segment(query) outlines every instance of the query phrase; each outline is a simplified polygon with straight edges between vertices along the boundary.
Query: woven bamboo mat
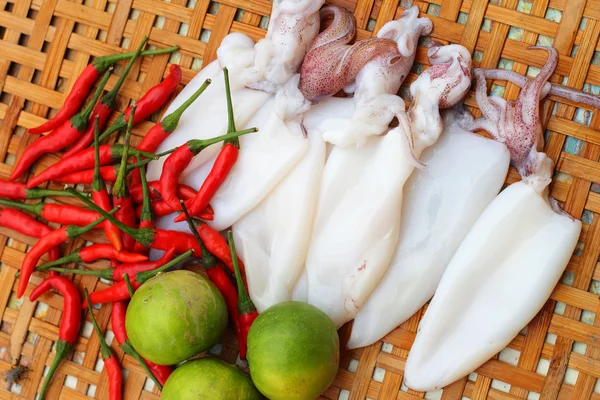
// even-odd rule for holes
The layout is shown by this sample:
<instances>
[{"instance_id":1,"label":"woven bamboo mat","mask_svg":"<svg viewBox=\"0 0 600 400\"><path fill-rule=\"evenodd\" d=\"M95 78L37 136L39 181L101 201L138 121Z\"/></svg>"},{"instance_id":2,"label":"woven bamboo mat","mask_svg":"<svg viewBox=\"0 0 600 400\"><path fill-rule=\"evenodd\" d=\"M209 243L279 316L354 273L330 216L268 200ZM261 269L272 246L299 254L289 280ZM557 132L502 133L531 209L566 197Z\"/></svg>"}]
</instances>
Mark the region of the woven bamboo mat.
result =
<instances>
[{"instance_id":1,"label":"woven bamboo mat","mask_svg":"<svg viewBox=\"0 0 600 400\"><path fill-rule=\"evenodd\" d=\"M600 182L600 117L552 97L542 106L547 127L546 151L557 163L557 175L551 191L570 214L584 221L580 245L563 278L539 315L506 349L471 375L440 392L427 394L410 391L402 383L404 366L422 311L375 345L342 354L342 365L334 384L322 397L326 399L496 399L571 399L575 400L600 399L600 322L595 316L600 305L600 269L596 269L600 248L600 186L593 182ZM258 40L264 34L270 9L269 0L170 0L0 0L0 177L7 178L17 157L35 138L25 133L25 129L39 124L56 111L76 77L93 57L135 48L144 36L149 36L151 46L181 46L179 54L146 59L131 73L122 90L119 110L163 78L170 62L180 63L184 72L183 84L187 83L201 66L214 59L220 41L229 32L243 32ZM461 43L474 53L475 66L490 68L499 66L522 73L532 73L545 62L546 53L525 51L528 44L554 45L561 57L553 81L597 93L600 87L600 0L447 0L414 1L434 23L433 39L446 43ZM20 362L31 370L7 391L2 381L0 392L1 399L33 399L41 383L44 367L51 363L63 302L58 294L47 294L36 303L15 300L15 275L32 241L11 231L0 229L0 372ZM98 364L100 344L87 325L71 360L63 362L49 391L47 399L108 399L105 373ZM371 37L385 22L399 17L403 9L411 5L410 0L332 0L355 13L359 39ZM145 389L145 375L133 360L125 356L123 366L127 371L125 399L159 399L158 391ZM236 341L230 333L215 354L232 363L237 359ZM505 82L495 82L490 89L506 98L515 98L519 88ZM102 288L104 284L90 277L74 278L79 287ZM104 305L97 313L101 327L109 329L110 308ZM421 46L413 72L419 72L427 63L425 48ZM134 143L153 125L151 121L136 127ZM36 165L38 171L57 161L50 155ZM84 243L81 239L67 245L67 251ZM35 276L27 292L40 282L41 276ZM507 181L515 181L518 175L512 170ZM476 106L471 93L466 104ZM89 235L84 240L102 240ZM345 326L341 337L349 336Z\"/></svg>"}]
</instances>

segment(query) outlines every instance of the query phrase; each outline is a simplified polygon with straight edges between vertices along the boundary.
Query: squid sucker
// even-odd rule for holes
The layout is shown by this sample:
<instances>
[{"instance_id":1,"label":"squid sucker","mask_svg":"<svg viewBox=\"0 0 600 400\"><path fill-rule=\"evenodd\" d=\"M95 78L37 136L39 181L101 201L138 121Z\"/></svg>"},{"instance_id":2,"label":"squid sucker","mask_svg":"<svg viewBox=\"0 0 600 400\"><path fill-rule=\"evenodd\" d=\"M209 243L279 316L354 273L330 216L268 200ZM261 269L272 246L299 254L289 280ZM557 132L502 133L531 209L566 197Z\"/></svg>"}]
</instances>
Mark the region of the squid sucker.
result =
<instances>
[{"instance_id":1,"label":"squid sucker","mask_svg":"<svg viewBox=\"0 0 600 400\"><path fill-rule=\"evenodd\" d=\"M553 172L553 162L542 152L543 140L539 106L542 91L556 66L557 54L554 49L535 47L549 52L547 63L535 79L526 81L516 101L505 101L499 97L487 97L484 72L476 71L476 99L484 117L474 121L470 116L460 115L456 123L468 130L484 128L497 140L505 144L510 153L511 162L522 176L522 181L513 184L499 194L486 208L465 237L447 266L434 296L421 322L405 367L405 384L413 390L426 391L441 388L467 375L505 347L533 318L545 303L563 273L579 239L581 223L560 210L556 201L549 197L548 188Z\"/></svg>"}]
</instances>

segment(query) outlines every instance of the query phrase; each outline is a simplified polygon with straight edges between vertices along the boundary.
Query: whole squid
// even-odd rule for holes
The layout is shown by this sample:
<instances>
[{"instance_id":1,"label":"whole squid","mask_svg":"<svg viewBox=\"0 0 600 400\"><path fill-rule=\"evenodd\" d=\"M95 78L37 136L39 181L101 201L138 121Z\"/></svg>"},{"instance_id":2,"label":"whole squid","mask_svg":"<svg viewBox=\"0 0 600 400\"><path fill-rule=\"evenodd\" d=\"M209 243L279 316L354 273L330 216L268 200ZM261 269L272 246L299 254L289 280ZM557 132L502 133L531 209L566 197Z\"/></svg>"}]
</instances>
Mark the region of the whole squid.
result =
<instances>
[{"instance_id":1,"label":"whole squid","mask_svg":"<svg viewBox=\"0 0 600 400\"><path fill-rule=\"evenodd\" d=\"M462 98L470 86L470 55L464 47L456 45L442 46L434 42L427 52L435 66L421 74L410 87L415 100L407 115L400 116L400 125L381 136L371 136L359 147L334 147L325 166L311 243L306 263L308 283L308 302L326 312L338 326L353 318L368 299L390 264L399 236L404 184L415 167L415 162L423 150L436 142L442 130L438 104L453 104ZM361 84L368 84L372 80L364 79ZM362 91L357 81L356 93ZM409 122L407 128L401 118Z\"/></svg>"},{"instance_id":2,"label":"whole squid","mask_svg":"<svg viewBox=\"0 0 600 400\"><path fill-rule=\"evenodd\" d=\"M547 192L553 170L553 161L540 151L543 143L542 128L539 112L540 93L557 65L557 52L551 48L542 48L549 52L548 61L535 79L526 81L517 100L506 101L494 96L488 98L484 73L475 71L477 101L484 117L477 120L465 116L457 123L467 130L484 128L497 140L503 142L510 152L511 162L520 173L523 180L510 186L492 201L473 226L455 253L442 277L438 288L422 320L405 368L405 384L412 389L425 391L443 387L467 375L507 345L543 306L566 267L579 238L581 223L563 212Z\"/></svg>"}]
</instances>

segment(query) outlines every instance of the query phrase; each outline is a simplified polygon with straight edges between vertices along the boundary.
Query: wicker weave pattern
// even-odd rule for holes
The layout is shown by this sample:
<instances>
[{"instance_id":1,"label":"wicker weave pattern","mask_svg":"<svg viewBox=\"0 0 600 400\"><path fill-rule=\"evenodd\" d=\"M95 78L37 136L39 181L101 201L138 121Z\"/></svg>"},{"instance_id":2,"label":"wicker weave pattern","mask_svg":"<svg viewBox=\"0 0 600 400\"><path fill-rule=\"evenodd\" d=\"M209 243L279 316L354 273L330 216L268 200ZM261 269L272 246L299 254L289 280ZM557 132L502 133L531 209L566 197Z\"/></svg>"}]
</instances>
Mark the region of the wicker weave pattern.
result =
<instances>
[{"instance_id":1,"label":"wicker weave pattern","mask_svg":"<svg viewBox=\"0 0 600 400\"><path fill-rule=\"evenodd\" d=\"M57 111L74 80L93 57L135 48L146 34L152 46L181 46L179 54L147 59L135 66L123 88L118 109L124 110L130 101L161 80L170 62L180 63L184 72L183 83L187 83L201 66L213 60L220 41L229 32L244 32L256 40L263 36L271 6L268 0L170 0L0 0L0 177L7 178L15 161L35 138L24 133L26 128L36 126ZM525 399L574 400L600 399L600 347L600 318L594 318L600 305L600 269L596 269L600 248L600 187L592 182L600 182L600 117L553 97L542 105L547 126L546 152L557 162L557 175L551 191L570 214L584 221L581 243L563 279L542 311L508 348L472 375L427 398L456 399ZM526 51L528 44L553 44L560 52L560 62L552 81L598 93L600 82L600 0L470 0L414 1L434 23L432 38L444 43L461 43L474 53L475 65L487 68L501 66L524 74L542 66L546 53ZM0 370L4 371L20 360L32 369L21 381L19 395L0 389L1 399L33 399L42 379L44 365L51 363L62 307L62 297L48 293L36 304L14 299L15 275L32 240L0 227ZM422 311L377 344L342 354L342 366L334 384L321 398L330 399L419 399L426 396L401 386L404 366ZM106 374L97 363L100 343L94 335L80 338L72 361L63 362L48 393L48 399L108 399ZM399 17L409 0L331 0L355 13L359 39L369 38L386 22ZM128 370L124 399L159 399L157 390L144 390L145 375L135 361L125 356L122 366ZM219 354L224 359L233 363L238 355L234 337L229 333ZM495 82L491 89L507 98L516 98L518 88L505 82ZM77 277L75 283L92 291L105 285L91 277ZM104 305L96 314L102 329L109 325L110 307ZM427 61L425 48L420 47L414 69L417 73ZM146 122L134 129L134 145L154 122ZM56 156L45 157L36 166L37 172L58 160ZM67 246L67 251L82 245L84 240L77 240ZM33 278L26 294L41 280L41 275ZM85 240L101 241L101 235L88 235ZM470 106L476 106L471 92L466 102ZM519 179L512 169L507 182ZM349 328L342 328L342 338L348 338ZM107 86L111 88L118 78L114 75ZM411 74L405 83L410 84L416 75ZM123 356L113 342L113 350ZM105 267L101 262L90 268Z\"/></svg>"}]
</instances>

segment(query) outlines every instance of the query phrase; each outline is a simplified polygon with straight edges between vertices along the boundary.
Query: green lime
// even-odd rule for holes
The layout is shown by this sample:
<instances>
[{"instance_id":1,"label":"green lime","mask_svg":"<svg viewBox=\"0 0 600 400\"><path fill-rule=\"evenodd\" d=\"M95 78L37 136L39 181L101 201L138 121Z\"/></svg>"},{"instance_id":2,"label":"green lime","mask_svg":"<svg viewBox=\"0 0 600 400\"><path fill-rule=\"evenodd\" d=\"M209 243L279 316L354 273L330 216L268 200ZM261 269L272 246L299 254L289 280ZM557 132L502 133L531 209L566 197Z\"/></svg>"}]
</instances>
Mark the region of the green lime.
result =
<instances>
[{"instance_id":1,"label":"green lime","mask_svg":"<svg viewBox=\"0 0 600 400\"><path fill-rule=\"evenodd\" d=\"M164 386L160 400L260 400L265 399L254 386L249 376L237 367L215 358L203 358L189 361L177 368L170 376Z\"/></svg>"},{"instance_id":2,"label":"green lime","mask_svg":"<svg viewBox=\"0 0 600 400\"><path fill-rule=\"evenodd\" d=\"M181 270L160 274L149 280L136 291L128 307L126 317L126 329L131 343L141 356L159 365L172 365L183 361L217 344L227 324L227 311L225 302L219 291L209 280L198 274L189 271Z\"/></svg>"},{"instance_id":3,"label":"green lime","mask_svg":"<svg viewBox=\"0 0 600 400\"><path fill-rule=\"evenodd\" d=\"M331 385L337 373L339 364L339 338L335 326L328 316L314 306L298 302L286 302L270 307L255 320L249 332L247 357L253 382L260 391L271 400L312 400L316 398Z\"/></svg>"}]
</instances>

